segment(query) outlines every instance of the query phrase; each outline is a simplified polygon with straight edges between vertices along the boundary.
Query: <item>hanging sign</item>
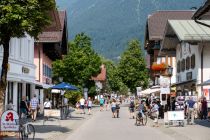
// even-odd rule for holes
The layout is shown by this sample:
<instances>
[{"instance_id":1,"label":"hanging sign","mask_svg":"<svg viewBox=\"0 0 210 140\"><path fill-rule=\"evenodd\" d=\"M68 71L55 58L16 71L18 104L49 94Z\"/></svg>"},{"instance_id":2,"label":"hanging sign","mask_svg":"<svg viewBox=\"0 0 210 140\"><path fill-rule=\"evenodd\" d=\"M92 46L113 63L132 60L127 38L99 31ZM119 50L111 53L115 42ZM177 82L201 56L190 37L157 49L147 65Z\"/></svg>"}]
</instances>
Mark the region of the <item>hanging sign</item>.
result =
<instances>
[{"instance_id":1,"label":"hanging sign","mask_svg":"<svg viewBox=\"0 0 210 140\"><path fill-rule=\"evenodd\" d=\"M1 131L12 131L14 132L19 131L19 116L17 112L13 110L8 110L4 112L1 117Z\"/></svg>"}]
</instances>

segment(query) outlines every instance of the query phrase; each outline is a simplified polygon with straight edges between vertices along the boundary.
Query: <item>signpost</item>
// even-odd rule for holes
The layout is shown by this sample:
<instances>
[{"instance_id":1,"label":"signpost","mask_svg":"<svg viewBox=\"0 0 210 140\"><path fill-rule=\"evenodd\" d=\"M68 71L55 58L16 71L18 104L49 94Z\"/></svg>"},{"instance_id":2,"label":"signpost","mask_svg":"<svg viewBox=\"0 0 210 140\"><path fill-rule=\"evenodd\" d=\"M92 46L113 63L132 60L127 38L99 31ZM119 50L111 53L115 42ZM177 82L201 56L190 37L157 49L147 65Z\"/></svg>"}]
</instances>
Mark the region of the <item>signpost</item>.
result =
<instances>
[{"instance_id":1,"label":"signpost","mask_svg":"<svg viewBox=\"0 0 210 140\"><path fill-rule=\"evenodd\" d=\"M1 117L1 131L8 131L15 132L19 132L19 125L20 127L19 122L19 116L17 112L13 110L8 110L4 112Z\"/></svg>"}]
</instances>

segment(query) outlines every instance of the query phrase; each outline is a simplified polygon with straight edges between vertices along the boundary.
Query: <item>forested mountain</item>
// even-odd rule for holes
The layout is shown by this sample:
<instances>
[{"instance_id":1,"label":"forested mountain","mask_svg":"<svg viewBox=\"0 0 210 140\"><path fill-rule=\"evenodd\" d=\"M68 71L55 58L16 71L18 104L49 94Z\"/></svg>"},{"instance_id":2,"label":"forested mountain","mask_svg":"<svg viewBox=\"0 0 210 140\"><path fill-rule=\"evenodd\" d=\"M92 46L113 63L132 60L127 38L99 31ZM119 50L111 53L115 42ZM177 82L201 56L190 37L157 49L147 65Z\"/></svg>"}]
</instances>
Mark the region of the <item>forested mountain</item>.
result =
<instances>
[{"instance_id":1,"label":"forested mountain","mask_svg":"<svg viewBox=\"0 0 210 140\"><path fill-rule=\"evenodd\" d=\"M189 10L193 7L200 7L205 0L57 0L57 5L59 9L66 9L68 16L68 21L69 39L72 40L77 33L84 32L92 38L93 44L94 49L100 54L101 54L107 58L114 59L118 57L124 50L127 44L128 40L136 38L142 41L144 37L145 31L145 25L148 15L155 11L160 10Z\"/></svg>"}]
</instances>

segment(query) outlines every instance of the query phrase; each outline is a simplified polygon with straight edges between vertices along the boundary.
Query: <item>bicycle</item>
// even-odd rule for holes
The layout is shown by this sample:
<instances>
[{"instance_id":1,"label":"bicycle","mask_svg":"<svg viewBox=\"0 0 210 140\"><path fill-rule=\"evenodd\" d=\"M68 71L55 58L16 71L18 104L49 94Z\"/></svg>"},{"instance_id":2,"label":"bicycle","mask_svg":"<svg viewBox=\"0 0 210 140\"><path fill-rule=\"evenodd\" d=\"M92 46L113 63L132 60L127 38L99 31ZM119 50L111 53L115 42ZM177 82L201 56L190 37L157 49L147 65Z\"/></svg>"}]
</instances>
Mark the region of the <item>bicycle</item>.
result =
<instances>
[{"instance_id":1,"label":"bicycle","mask_svg":"<svg viewBox=\"0 0 210 140\"><path fill-rule=\"evenodd\" d=\"M20 130L19 131L21 140L25 140L29 139L30 140L34 140L35 136L35 129L33 125L32 124L28 124L27 121L27 117L26 114L23 118L22 120L21 118L20 125Z\"/></svg>"},{"instance_id":2,"label":"bicycle","mask_svg":"<svg viewBox=\"0 0 210 140\"><path fill-rule=\"evenodd\" d=\"M146 112L143 113L144 114L142 117L142 113L141 113L139 112L137 113L136 114L136 120L135 125L138 126L142 124L142 125L146 125L147 123L147 121L148 113Z\"/></svg>"}]
</instances>

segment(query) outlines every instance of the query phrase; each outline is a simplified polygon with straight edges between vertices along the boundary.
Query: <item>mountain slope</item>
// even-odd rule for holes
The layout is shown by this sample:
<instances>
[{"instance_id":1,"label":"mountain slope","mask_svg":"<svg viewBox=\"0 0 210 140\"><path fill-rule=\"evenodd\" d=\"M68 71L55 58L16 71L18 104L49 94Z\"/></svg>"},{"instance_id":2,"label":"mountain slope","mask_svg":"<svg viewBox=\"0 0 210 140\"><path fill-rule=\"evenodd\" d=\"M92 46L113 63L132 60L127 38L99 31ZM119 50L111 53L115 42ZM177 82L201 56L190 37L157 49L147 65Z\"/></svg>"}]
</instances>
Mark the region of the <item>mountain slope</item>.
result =
<instances>
[{"instance_id":1,"label":"mountain slope","mask_svg":"<svg viewBox=\"0 0 210 140\"><path fill-rule=\"evenodd\" d=\"M69 39L72 40L77 33L84 32L91 36L93 42L93 46L96 51L104 56L108 58L113 59L120 55L124 50L128 41L131 39L135 38L143 40L144 36L144 31L146 20L148 15L157 10L188 10L192 7L199 7L203 2L199 0L57 0L57 4L59 9L67 9L68 19Z\"/></svg>"}]
</instances>

